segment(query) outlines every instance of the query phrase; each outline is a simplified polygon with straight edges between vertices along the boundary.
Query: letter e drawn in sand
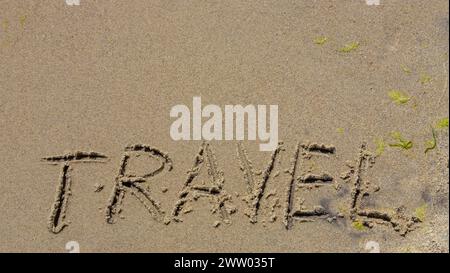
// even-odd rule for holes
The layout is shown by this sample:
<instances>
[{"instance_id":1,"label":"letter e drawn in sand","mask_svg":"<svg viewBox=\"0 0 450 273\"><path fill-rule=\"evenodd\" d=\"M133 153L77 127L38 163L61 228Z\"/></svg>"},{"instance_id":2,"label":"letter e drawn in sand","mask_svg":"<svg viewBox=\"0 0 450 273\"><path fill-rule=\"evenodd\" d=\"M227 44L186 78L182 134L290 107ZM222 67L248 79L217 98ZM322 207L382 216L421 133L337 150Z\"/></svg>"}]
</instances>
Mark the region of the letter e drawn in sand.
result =
<instances>
[{"instance_id":1,"label":"letter e drawn in sand","mask_svg":"<svg viewBox=\"0 0 450 273\"><path fill-rule=\"evenodd\" d=\"M104 155L96 152L87 152L77 151L79 152L68 153L64 155L45 157L40 160L50 164L56 165L60 164L62 167L58 185L54 202L53 203L48 221L48 227L49 231L56 234L62 231L68 224L65 220L69 197L71 194L71 183L72 183L70 174L71 166L70 164L76 162L106 162L108 158Z\"/></svg>"},{"instance_id":2,"label":"letter e drawn in sand","mask_svg":"<svg viewBox=\"0 0 450 273\"><path fill-rule=\"evenodd\" d=\"M329 186L333 185L334 178L326 173L314 174L316 173L307 173L296 178L297 169L299 169L299 155L301 154L305 160L309 160L313 156L324 156L328 157L335 154L336 150L334 146L330 145L313 143L303 144L297 143L293 157L291 160L291 166L288 172L291 178L287 188L286 201L283 223L284 223L286 229L290 229L292 225L292 220L310 221L315 218L320 217L326 217L329 213L321 206L315 206L311 209L306 209L301 207L298 209L294 209L294 197L297 186L300 188L319 188L323 186Z\"/></svg>"},{"instance_id":3,"label":"letter e drawn in sand","mask_svg":"<svg viewBox=\"0 0 450 273\"><path fill-rule=\"evenodd\" d=\"M130 145L125 148L125 152L122 158L119 170L119 173L115 180L115 182L106 210L106 221L111 224L115 222L115 217L121 213L123 200L127 192L128 192L140 201L153 218L159 222L169 223L164 218L165 213L162 209L160 203L155 200L150 194L150 191L142 186L140 185L145 182L150 178L155 176L160 173L166 168L170 172L173 168L173 162L167 154L156 148L142 144L137 144L135 145ZM132 157L136 158L142 155L146 155L153 159L156 159L160 164L157 168L139 176L127 173L128 165Z\"/></svg>"}]
</instances>

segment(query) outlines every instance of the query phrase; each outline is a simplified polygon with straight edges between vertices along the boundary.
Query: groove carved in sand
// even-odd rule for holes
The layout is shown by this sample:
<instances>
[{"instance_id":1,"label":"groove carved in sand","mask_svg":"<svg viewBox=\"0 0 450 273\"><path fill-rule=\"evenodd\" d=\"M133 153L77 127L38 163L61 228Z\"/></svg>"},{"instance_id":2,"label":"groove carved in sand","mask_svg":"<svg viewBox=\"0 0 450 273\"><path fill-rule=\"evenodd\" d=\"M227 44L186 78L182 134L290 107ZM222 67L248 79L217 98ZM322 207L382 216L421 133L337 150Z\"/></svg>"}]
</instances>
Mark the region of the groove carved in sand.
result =
<instances>
[{"instance_id":1,"label":"groove carved in sand","mask_svg":"<svg viewBox=\"0 0 450 273\"><path fill-rule=\"evenodd\" d=\"M224 180L223 172L218 167L216 157L209 143L203 142L195 158L193 166L188 172L188 175L181 191L180 191L178 199L172 212L172 218L178 222L183 220L179 218L182 211L187 213L193 210L187 207L188 203L198 200L200 198L209 198L213 206L211 210L213 214L218 213L221 221L228 224L231 223L230 217L237 209L231 204L232 200L230 195L223 190ZM205 168L210 179L209 184L204 181L200 181L201 185L193 185L194 182L204 168ZM217 223L215 227L220 226Z\"/></svg>"},{"instance_id":2,"label":"groove carved in sand","mask_svg":"<svg viewBox=\"0 0 450 273\"><path fill-rule=\"evenodd\" d=\"M313 156L318 156L322 155L329 156L334 155L336 151L335 147L331 145L312 143L303 144L297 143L288 173L290 176L290 181L287 188L287 194L283 220L284 225L286 229L290 229L292 225L293 220L308 221L313 221L315 217L326 217L329 213L321 206L314 206L312 209L302 208L294 210L294 197L297 185L299 188L317 186L315 187L327 186L331 186L334 179L331 175L324 173L319 174L307 173L296 178L296 174L299 169L300 153L303 157L303 159L308 160Z\"/></svg>"},{"instance_id":3,"label":"groove carved in sand","mask_svg":"<svg viewBox=\"0 0 450 273\"><path fill-rule=\"evenodd\" d=\"M265 190L266 186L274 167L276 159L280 152L282 148L281 144L272 152L271 157L266 168L263 173L261 179L257 179L253 166L252 162L249 160L247 152L241 143L237 143L237 155L239 160L240 168L244 174L244 178L246 182L247 188L247 196L245 199L248 205L248 209L247 209L245 214L250 218L251 223L257 223L258 211L260 206L260 202Z\"/></svg>"},{"instance_id":4,"label":"groove carved in sand","mask_svg":"<svg viewBox=\"0 0 450 273\"><path fill-rule=\"evenodd\" d=\"M151 146L139 144L126 146L106 210L106 221L113 224L117 216L121 213L123 200L127 194L135 197L155 220L168 224L171 220L181 221L180 215L194 211L188 204L201 198L209 199L212 205L211 213L219 215L219 220L212 225L217 228L222 223L231 223L231 216L236 210L232 203L232 197L224 191L224 173L219 169L217 160L210 144L204 141L195 157L194 164L190 170L181 190L171 216L167 217L159 202L152 197L151 192L141 184L165 170L171 171L174 163L167 154ZM276 208L283 208L283 223L286 229L290 229L294 220L308 222L326 218L331 222L336 219L322 206L304 207L305 198L296 198L307 190L311 191L317 188L333 186L338 190L334 177L326 173L312 173L312 169L303 174L300 162L316 156L332 157L336 152L335 146L315 143L303 144L297 143L287 173L289 177L284 204L277 196L276 189L266 192L269 180L277 177L280 173L274 171L276 164L280 164L280 152L284 150L281 143L272 154L264 171L256 171L243 145L238 142L237 155L247 188L247 209L245 213L250 219L251 224L257 222L258 214L264 214L264 209L268 209L270 222L277 221ZM392 227L403 236L414 228L421 221L416 217L406 217L404 207L385 211L364 206L363 199L371 194L371 190L380 187L371 187L367 178L368 172L375 162L375 157L368 150L364 142L354 163L347 160L346 164L351 171L340 177L347 182L351 180L350 205L350 220L371 228L376 225L383 225ZM68 224L66 217L72 182L71 172L72 162L106 162L108 157L96 152L75 152L62 155L42 158L43 162L62 166L55 198L48 221L48 229L53 233L60 233ZM159 161L158 166L139 176L131 174L130 158L146 155ZM263 197L267 205L260 208ZM207 177L202 180L201 173L206 173ZM345 214L340 213L339 217L345 218ZM266 221L262 219L263 226Z\"/></svg>"},{"instance_id":5,"label":"groove carved in sand","mask_svg":"<svg viewBox=\"0 0 450 273\"><path fill-rule=\"evenodd\" d=\"M364 177L370 167L371 168L375 162L375 157L367 149L367 144L363 143L360 148L359 155L357 159L356 170L354 171L353 186L351 193L351 203L350 205L351 219L355 221L359 218L363 225L370 228L377 224L390 226L392 227L403 236L416 227L416 224L421 221L415 217L409 217L405 215L405 207L400 207L392 211L383 211L375 209L367 209L362 206L362 201L364 197L369 196L370 192L370 184Z\"/></svg>"},{"instance_id":6,"label":"groove carved in sand","mask_svg":"<svg viewBox=\"0 0 450 273\"><path fill-rule=\"evenodd\" d=\"M76 151L78 152L69 153L59 156L55 156L45 157L40 160L50 164L61 164L62 168L56 192L55 199L52 205L50 214L48 220L48 227L49 231L56 234L62 231L69 224L66 220L66 215L68 206L69 198L71 194L71 186L72 182L70 174L71 167L70 163L79 162L106 162L108 156L95 152L90 152Z\"/></svg>"},{"instance_id":7,"label":"groove carved in sand","mask_svg":"<svg viewBox=\"0 0 450 273\"><path fill-rule=\"evenodd\" d=\"M173 168L173 164L168 154L163 152L156 148L147 145L139 144L127 146L126 148L120 164L119 172L116 178L106 210L106 221L111 224L115 222L115 218L121 213L123 200L128 192L139 201L156 221L168 223L167 219L164 218L165 214L159 202L156 201L148 190L141 186L141 183L148 181L146 179L154 176L166 169L170 172ZM131 156L137 156L141 154L145 154L160 161L160 166L143 175L139 176L130 175L126 173Z\"/></svg>"}]
</instances>

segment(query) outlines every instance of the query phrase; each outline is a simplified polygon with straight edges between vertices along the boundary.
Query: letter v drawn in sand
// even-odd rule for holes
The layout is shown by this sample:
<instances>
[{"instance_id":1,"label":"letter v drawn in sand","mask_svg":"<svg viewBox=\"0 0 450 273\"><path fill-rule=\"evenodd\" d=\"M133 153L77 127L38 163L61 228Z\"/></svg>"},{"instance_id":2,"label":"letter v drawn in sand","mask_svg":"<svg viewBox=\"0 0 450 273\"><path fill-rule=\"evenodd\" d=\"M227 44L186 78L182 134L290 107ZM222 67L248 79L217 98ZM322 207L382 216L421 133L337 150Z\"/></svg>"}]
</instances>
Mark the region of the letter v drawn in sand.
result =
<instances>
[{"instance_id":1,"label":"letter v drawn in sand","mask_svg":"<svg viewBox=\"0 0 450 273\"><path fill-rule=\"evenodd\" d=\"M247 152L243 145L239 142L237 145L237 154L240 164L240 168L244 174L244 178L246 182L247 186L247 191L248 195L245 199L248 205L248 207L245 213L250 219L250 223L256 223L261 199L265 192L266 185L270 178L275 165L275 162L279 154L282 149L281 143L279 143L276 149L272 153L269 162L260 179L256 175L255 171L254 171L252 162L249 160Z\"/></svg>"}]
</instances>

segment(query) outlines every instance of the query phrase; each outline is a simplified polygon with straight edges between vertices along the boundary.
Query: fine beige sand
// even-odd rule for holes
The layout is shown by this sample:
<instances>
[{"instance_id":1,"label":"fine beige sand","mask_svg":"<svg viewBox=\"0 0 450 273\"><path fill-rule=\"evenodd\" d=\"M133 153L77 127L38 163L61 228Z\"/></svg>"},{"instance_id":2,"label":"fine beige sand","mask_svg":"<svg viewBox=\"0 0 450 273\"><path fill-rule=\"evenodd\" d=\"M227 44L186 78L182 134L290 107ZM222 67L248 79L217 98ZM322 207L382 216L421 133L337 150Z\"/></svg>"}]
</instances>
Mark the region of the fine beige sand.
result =
<instances>
[{"instance_id":1,"label":"fine beige sand","mask_svg":"<svg viewBox=\"0 0 450 273\"><path fill-rule=\"evenodd\" d=\"M264 1L207 1L81 0L79 6L68 6L64 0L0 0L0 252L67 252L74 243L83 252L367 252L449 252L448 99L449 6L447 0L381 0L378 6L368 6L364 0ZM203 104L227 105L279 105L279 148L274 152L259 152L259 141L174 141L169 137L170 109L179 103L192 107L193 96L201 96Z\"/></svg>"}]
</instances>

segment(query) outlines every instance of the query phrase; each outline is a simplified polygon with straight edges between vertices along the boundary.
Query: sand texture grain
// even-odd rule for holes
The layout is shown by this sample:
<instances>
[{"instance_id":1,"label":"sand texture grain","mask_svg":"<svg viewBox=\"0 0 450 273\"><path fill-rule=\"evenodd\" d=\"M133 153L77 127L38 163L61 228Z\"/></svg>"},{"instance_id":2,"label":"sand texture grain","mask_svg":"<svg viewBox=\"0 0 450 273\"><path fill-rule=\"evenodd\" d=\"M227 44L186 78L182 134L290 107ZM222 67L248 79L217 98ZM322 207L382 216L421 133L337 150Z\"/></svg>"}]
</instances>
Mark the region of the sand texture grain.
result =
<instances>
[{"instance_id":1,"label":"sand texture grain","mask_svg":"<svg viewBox=\"0 0 450 273\"><path fill-rule=\"evenodd\" d=\"M378 6L368 6L364 0L270 1L93 1L81 0L79 6L68 6L64 0L0 0L0 252L67 252L66 243L76 241L81 252L365 252L372 251L375 242L381 252L448 252L449 172L448 166L449 66L449 8L447 0L381 0ZM172 122L169 113L174 105L183 104L192 107L193 96L200 96L203 104L228 105L279 105L279 146L272 152L261 152L257 141L173 141L168 132Z\"/></svg>"}]
</instances>

